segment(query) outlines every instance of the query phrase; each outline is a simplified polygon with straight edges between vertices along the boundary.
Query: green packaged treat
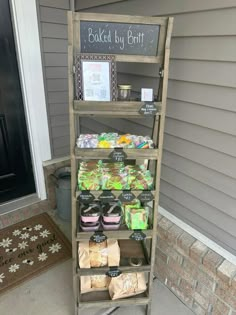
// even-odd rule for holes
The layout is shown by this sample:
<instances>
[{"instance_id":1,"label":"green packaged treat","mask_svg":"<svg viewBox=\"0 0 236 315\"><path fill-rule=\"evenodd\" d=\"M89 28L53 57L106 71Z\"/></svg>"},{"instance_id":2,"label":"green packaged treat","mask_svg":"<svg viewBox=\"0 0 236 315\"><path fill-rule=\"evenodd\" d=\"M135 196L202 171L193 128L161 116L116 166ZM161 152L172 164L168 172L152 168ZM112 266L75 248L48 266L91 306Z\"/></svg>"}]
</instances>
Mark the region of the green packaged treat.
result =
<instances>
[{"instance_id":1,"label":"green packaged treat","mask_svg":"<svg viewBox=\"0 0 236 315\"><path fill-rule=\"evenodd\" d=\"M148 213L148 208L142 208L134 209L136 208L131 208L127 210L127 221L126 223L129 229L134 230L143 230L147 229L148 225L148 217L149 211Z\"/></svg>"},{"instance_id":2,"label":"green packaged treat","mask_svg":"<svg viewBox=\"0 0 236 315\"><path fill-rule=\"evenodd\" d=\"M129 228L128 224L129 222L128 216L129 218L129 213L130 209L137 209L141 207L141 205L140 200L136 199L134 199L134 200L128 203L122 203L122 208L125 220L125 222Z\"/></svg>"}]
</instances>

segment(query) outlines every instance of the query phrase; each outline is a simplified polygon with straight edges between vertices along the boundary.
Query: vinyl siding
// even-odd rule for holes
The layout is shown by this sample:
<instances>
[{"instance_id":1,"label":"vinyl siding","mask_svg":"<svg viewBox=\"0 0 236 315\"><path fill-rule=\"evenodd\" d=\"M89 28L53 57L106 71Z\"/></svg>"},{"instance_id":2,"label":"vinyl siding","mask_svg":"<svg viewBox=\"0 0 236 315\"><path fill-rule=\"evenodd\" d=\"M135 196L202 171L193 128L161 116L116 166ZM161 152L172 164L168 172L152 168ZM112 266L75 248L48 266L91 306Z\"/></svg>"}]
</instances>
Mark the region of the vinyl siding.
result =
<instances>
[{"instance_id":1,"label":"vinyl siding","mask_svg":"<svg viewBox=\"0 0 236 315\"><path fill-rule=\"evenodd\" d=\"M63 156L69 154L69 117L68 98L67 49L67 41L68 37L67 30L67 12L70 8L70 0L38 0L38 10L39 24L41 39L41 47L44 70L45 86L47 104L49 127L50 131L51 147L53 157Z\"/></svg>"},{"instance_id":2,"label":"vinyl siding","mask_svg":"<svg viewBox=\"0 0 236 315\"><path fill-rule=\"evenodd\" d=\"M180 0L176 2L171 0L147 0L144 4L143 0L130 0L105 5L110 0L98 2L84 0L75 2L75 7L85 11L120 14L143 15L170 15L175 17L171 49L169 83L161 182L160 205L231 252L236 254L236 216L235 212L236 198L236 88L236 26L235 22L236 8L235 0L220 0L208 1ZM67 38L66 11L69 6L69 1L39 0L39 9L45 75L52 146L54 156L69 155L68 99L67 78L67 59L66 44ZM152 120L131 120L93 119L85 118L81 122L83 132L119 131L146 134L151 132ZM159 68L148 65L120 64L118 68L118 82L131 82L134 90L139 91L141 87L152 87L156 93L158 82L154 79Z\"/></svg>"},{"instance_id":3,"label":"vinyl siding","mask_svg":"<svg viewBox=\"0 0 236 315\"><path fill-rule=\"evenodd\" d=\"M236 1L197 1L181 0L177 2L169 0L147 0L144 11L143 0L129 0L128 2L97 7L90 10L94 12L139 15L170 15L175 17L171 49L171 54L167 108L161 181L160 205L231 252L236 254L236 147L236 108L235 104L236 94L236 26L235 22L236 8ZM119 80L132 83L133 88L138 91L144 85L152 87L156 90L157 85L154 79L158 69L150 65L132 65L119 65ZM150 127L149 122L137 125L142 132L147 132ZM127 126L123 125L124 131L128 130L130 122L126 121ZM138 122L132 122L132 128L136 128L133 124Z\"/></svg>"}]
</instances>

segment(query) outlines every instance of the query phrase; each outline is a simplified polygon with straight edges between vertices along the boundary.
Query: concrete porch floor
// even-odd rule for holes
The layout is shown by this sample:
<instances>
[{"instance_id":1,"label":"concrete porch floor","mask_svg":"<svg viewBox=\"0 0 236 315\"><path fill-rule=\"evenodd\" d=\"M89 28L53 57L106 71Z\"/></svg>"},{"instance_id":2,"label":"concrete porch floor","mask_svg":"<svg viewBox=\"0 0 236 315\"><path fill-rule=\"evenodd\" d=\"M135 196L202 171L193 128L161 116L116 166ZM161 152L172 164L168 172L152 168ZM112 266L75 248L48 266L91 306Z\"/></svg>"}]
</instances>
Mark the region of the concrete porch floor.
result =
<instances>
[{"instance_id":1,"label":"concrete porch floor","mask_svg":"<svg viewBox=\"0 0 236 315\"><path fill-rule=\"evenodd\" d=\"M70 260L52 268L40 275L24 283L20 286L0 296L0 314L19 315L74 315L72 283L72 262ZM155 280L154 285L152 311L152 315L189 315L193 314L176 296L157 280ZM118 309L112 314L117 315L125 314L130 315L144 315L144 308L140 306L132 306ZM53 218L63 231L69 238L70 234L70 225L61 221L56 217L54 211L51 214ZM105 314L105 310L91 309L89 311L81 312L80 315L100 315Z\"/></svg>"}]
</instances>

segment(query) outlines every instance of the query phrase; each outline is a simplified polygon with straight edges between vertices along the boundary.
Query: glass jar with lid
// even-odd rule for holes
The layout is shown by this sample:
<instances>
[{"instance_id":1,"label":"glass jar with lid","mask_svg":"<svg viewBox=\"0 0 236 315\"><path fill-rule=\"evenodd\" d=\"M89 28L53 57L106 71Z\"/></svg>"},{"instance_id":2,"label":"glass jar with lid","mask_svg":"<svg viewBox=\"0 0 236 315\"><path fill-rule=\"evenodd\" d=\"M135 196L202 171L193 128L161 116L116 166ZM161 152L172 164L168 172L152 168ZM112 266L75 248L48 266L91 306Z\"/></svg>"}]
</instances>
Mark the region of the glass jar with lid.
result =
<instances>
[{"instance_id":1,"label":"glass jar with lid","mask_svg":"<svg viewBox=\"0 0 236 315\"><path fill-rule=\"evenodd\" d=\"M118 100L121 101L130 101L131 95L131 85L127 84L120 84L122 85L118 85Z\"/></svg>"}]
</instances>

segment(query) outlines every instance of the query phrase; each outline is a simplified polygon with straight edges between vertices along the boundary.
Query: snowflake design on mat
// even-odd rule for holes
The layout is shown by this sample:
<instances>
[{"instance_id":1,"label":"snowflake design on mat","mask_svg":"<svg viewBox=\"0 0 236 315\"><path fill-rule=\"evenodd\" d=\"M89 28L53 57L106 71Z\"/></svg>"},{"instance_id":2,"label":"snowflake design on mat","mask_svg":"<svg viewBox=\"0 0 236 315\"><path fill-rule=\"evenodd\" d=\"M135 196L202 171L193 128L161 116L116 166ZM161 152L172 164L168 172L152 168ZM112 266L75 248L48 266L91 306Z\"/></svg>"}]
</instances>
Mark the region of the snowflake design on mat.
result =
<instances>
[{"instance_id":1,"label":"snowflake design on mat","mask_svg":"<svg viewBox=\"0 0 236 315\"><path fill-rule=\"evenodd\" d=\"M6 248L5 251L7 253L12 253L16 251L18 249L16 248Z\"/></svg>"},{"instance_id":2,"label":"snowflake design on mat","mask_svg":"<svg viewBox=\"0 0 236 315\"><path fill-rule=\"evenodd\" d=\"M15 272L19 269L20 265L16 264L12 265L9 267L9 272L12 272L10 273Z\"/></svg>"},{"instance_id":3,"label":"snowflake design on mat","mask_svg":"<svg viewBox=\"0 0 236 315\"><path fill-rule=\"evenodd\" d=\"M30 234L29 236L29 233L25 232L26 233L21 234L20 238L22 239L26 239L29 238Z\"/></svg>"},{"instance_id":4,"label":"snowflake design on mat","mask_svg":"<svg viewBox=\"0 0 236 315\"><path fill-rule=\"evenodd\" d=\"M22 263L27 264L31 266L34 264L34 261L29 259L26 259L22 261Z\"/></svg>"},{"instance_id":5,"label":"snowflake design on mat","mask_svg":"<svg viewBox=\"0 0 236 315\"><path fill-rule=\"evenodd\" d=\"M36 241L38 238L38 236L34 235L36 236L33 236L29 239L33 242Z\"/></svg>"},{"instance_id":6,"label":"snowflake design on mat","mask_svg":"<svg viewBox=\"0 0 236 315\"><path fill-rule=\"evenodd\" d=\"M48 235L52 234L47 230L46 229L42 232L40 232L40 236L43 238L44 238L48 237Z\"/></svg>"},{"instance_id":7,"label":"snowflake design on mat","mask_svg":"<svg viewBox=\"0 0 236 315\"><path fill-rule=\"evenodd\" d=\"M12 239L8 238L4 239L3 238L1 242L0 243L0 247L1 247L5 248L10 246L12 243Z\"/></svg>"},{"instance_id":8,"label":"snowflake design on mat","mask_svg":"<svg viewBox=\"0 0 236 315\"><path fill-rule=\"evenodd\" d=\"M26 241L22 241L22 242L18 244L18 247L21 249L26 249L24 248L28 247L28 242Z\"/></svg>"},{"instance_id":9,"label":"snowflake design on mat","mask_svg":"<svg viewBox=\"0 0 236 315\"><path fill-rule=\"evenodd\" d=\"M44 261L48 258L47 254L43 252L44 253L39 254L38 259L40 261Z\"/></svg>"},{"instance_id":10,"label":"snowflake design on mat","mask_svg":"<svg viewBox=\"0 0 236 315\"><path fill-rule=\"evenodd\" d=\"M52 254L59 252L59 250L62 248L61 244L57 243L55 244L53 244L53 245L49 247L49 251L53 253Z\"/></svg>"},{"instance_id":11,"label":"snowflake design on mat","mask_svg":"<svg viewBox=\"0 0 236 315\"><path fill-rule=\"evenodd\" d=\"M23 231L32 231L32 228L30 227L25 227L24 226Z\"/></svg>"},{"instance_id":12,"label":"snowflake design on mat","mask_svg":"<svg viewBox=\"0 0 236 315\"><path fill-rule=\"evenodd\" d=\"M1 273L0 276L0 283L3 283L3 280L5 277L4 273Z\"/></svg>"},{"instance_id":13,"label":"snowflake design on mat","mask_svg":"<svg viewBox=\"0 0 236 315\"><path fill-rule=\"evenodd\" d=\"M43 227L41 224L38 224L34 226L34 230L37 231L41 230Z\"/></svg>"},{"instance_id":14,"label":"snowflake design on mat","mask_svg":"<svg viewBox=\"0 0 236 315\"><path fill-rule=\"evenodd\" d=\"M13 236L19 236L21 233L22 232L18 229L17 229L12 232Z\"/></svg>"}]
</instances>

